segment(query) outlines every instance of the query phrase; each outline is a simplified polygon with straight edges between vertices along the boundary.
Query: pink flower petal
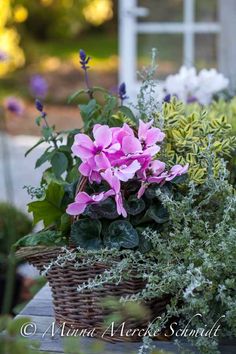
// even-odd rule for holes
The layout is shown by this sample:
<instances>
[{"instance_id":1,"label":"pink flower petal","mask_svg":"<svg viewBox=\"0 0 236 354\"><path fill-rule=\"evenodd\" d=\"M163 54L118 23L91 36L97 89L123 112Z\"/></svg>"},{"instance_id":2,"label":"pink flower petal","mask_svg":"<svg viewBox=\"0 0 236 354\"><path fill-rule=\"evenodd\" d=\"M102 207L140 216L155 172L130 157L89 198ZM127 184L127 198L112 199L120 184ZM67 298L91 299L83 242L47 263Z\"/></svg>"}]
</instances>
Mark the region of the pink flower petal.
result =
<instances>
[{"instance_id":1,"label":"pink flower petal","mask_svg":"<svg viewBox=\"0 0 236 354\"><path fill-rule=\"evenodd\" d=\"M123 205L123 202L121 194L119 193L120 194L116 194L115 199L117 208L117 212L120 216L121 215L125 218L127 217L127 213Z\"/></svg>"},{"instance_id":2,"label":"pink flower petal","mask_svg":"<svg viewBox=\"0 0 236 354\"><path fill-rule=\"evenodd\" d=\"M75 137L75 139L74 143L72 147L72 151L75 155L79 157L83 160L89 158L93 156L94 145L92 141L87 135L83 134L77 134Z\"/></svg>"},{"instance_id":3,"label":"pink flower petal","mask_svg":"<svg viewBox=\"0 0 236 354\"><path fill-rule=\"evenodd\" d=\"M156 155L160 150L160 147L158 145L154 145L150 147L149 147L146 149L145 149L144 153L147 154L151 155L152 156Z\"/></svg>"},{"instance_id":4,"label":"pink flower petal","mask_svg":"<svg viewBox=\"0 0 236 354\"><path fill-rule=\"evenodd\" d=\"M151 128L151 129L147 131L145 142L146 142L146 146L151 146L157 143L158 142L162 142L165 137L165 134L158 128Z\"/></svg>"},{"instance_id":5,"label":"pink flower petal","mask_svg":"<svg viewBox=\"0 0 236 354\"><path fill-rule=\"evenodd\" d=\"M122 143L122 149L125 154L132 154L140 152L142 152L142 147L140 141L136 138L131 136L127 136L123 138Z\"/></svg>"},{"instance_id":6,"label":"pink flower petal","mask_svg":"<svg viewBox=\"0 0 236 354\"><path fill-rule=\"evenodd\" d=\"M151 122L145 123L141 120L139 120L139 123L138 136L140 140L146 140L146 136L148 129L152 126L153 122L153 120L149 121Z\"/></svg>"},{"instance_id":7,"label":"pink flower petal","mask_svg":"<svg viewBox=\"0 0 236 354\"><path fill-rule=\"evenodd\" d=\"M66 210L66 213L70 215L75 215L73 216L79 215L84 212L84 211L86 208L86 204L82 204L74 202L74 203L69 204Z\"/></svg>"},{"instance_id":8,"label":"pink flower petal","mask_svg":"<svg viewBox=\"0 0 236 354\"><path fill-rule=\"evenodd\" d=\"M95 142L97 147L100 147L105 148L109 146L111 144L112 140L112 133L110 129L107 125L101 125L101 126L96 129L95 128L94 134Z\"/></svg>"},{"instance_id":9,"label":"pink flower petal","mask_svg":"<svg viewBox=\"0 0 236 354\"><path fill-rule=\"evenodd\" d=\"M139 199L142 197L147 187L147 184L143 183L142 184L138 192L137 197Z\"/></svg>"},{"instance_id":10,"label":"pink flower petal","mask_svg":"<svg viewBox=\"0 0 236 354\"><path fill-rule=\"evenodd\" d=\"M79 167L79 171L83 176L87 176L88 177L90 175L91 171L91 166L87 163L89 162L82 162Z\"/></svg>"},{"instance_id":11,"label":"pink flower petal","mask_svg":"<svg viewBox=\"0 0 236 354\"><path fill-rule=\"evenodd\" d=\"M102 179L100 175L97 171L92 171L89 177L89 181L90 183L95 182L99 184L99 182L100 184Z\"/></svg>"},{"instance_id":12,"label":"pink flower petal","mask_svg":"<svg viewBox=\"0 0 236 354\"><path fill-rule=\"evenodd\" d=\"M112 154L113 154L120 150L121 146L120 143L116 143L112 145L108 148L104 149L104 151L109 153Z\"/></svg>"},{"instance_id":13,"label":"pink flower petal","mask_svg":"<svg viewBox=\"0 0 236 354\"><path fill-rule=\"evenodd\" d=\"M91 202L92 200L91 196L89 195L85 192L79 192L76 196L75 201L78 203L82 204Z\"/></svg>"},{"instance_id":14,"label":"pink flower petal","mask_svg":"<svg viewBox=\"0 0 236 354\"><path fill-rule=\"evenodd\" d=\"M152 170L153 174L158 175L164 171L165 169L165 163L159 160L156 160L152 161L149 168Z\"/></svg>"},{"instance_id":15,"label":"pink flower petal","mask_svg":"<svg viewBox=\"0 0 236 354\"><path fill-rule=\"evenodd\" d=\"M94 159L96 164L96 168L98 171L101 170L109 168L111 165L109 160L106 155L102 152L98 154L97 154Z\"/></svg>"}]
</instances>

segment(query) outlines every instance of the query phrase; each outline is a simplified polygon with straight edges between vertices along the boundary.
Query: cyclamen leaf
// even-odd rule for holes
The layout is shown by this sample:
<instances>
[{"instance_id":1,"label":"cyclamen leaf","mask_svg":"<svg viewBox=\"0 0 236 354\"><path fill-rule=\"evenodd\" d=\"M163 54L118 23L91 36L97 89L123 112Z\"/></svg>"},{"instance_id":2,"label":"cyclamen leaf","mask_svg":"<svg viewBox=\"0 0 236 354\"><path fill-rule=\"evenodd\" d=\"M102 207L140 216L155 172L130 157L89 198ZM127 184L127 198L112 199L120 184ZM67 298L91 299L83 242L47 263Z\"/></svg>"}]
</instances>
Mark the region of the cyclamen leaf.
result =
<instances>
[{"instance_id":1,"label":"cyclamen leaf","mask_svg":"<svg viewBox=\"0 0 236 354\"><path fill-rule=\"evenodd\" d=\"M102 241L100 237L101 230L102 226L99 220L92 220L87 218L76 221L72 224L71 229L71 240L73 244L75 247L79 247L90 250L96 249L100 249L102 246Z\"/></svg>"},{"instance_id":2,"label":"cyclamen leaf","mask_svg":"<svg viewBox=\"0 0 236 354\"><path fill-rule=\"evenodd\" d=\"M157 223L161 224L166 222L169 220L169 216L167 210L163 206L159 204L160 205L153 204L147 211L147 215L151 218Z\"/></svg>"},{"instance_id":3,"label":"cyclamen leaf","mask_svg":"<svg viewBox=\"0 0 236 354\"><path fill-rule=\"evenodd\" d=\"M135 230L130 222L122 220L118 220L111 223L105 235L104 240L105 246L109 247L110 248L118 248L116 249L125 248L133 248L138 246L139 242L139 237L137 231Z\"/></svg>"},{"instance_id":4,"label":"cyclamen leaf","mask_svg":"<svg viewBox=\"0 0 236 354\"><path fill-rule=\"evenodd\" d=\"M127 212L131 215L136 215L142 212L145 208L145 203L143 199L138 199L136 195L131 195L126 203L126 208Z\"/></svg>"}]
</instances>

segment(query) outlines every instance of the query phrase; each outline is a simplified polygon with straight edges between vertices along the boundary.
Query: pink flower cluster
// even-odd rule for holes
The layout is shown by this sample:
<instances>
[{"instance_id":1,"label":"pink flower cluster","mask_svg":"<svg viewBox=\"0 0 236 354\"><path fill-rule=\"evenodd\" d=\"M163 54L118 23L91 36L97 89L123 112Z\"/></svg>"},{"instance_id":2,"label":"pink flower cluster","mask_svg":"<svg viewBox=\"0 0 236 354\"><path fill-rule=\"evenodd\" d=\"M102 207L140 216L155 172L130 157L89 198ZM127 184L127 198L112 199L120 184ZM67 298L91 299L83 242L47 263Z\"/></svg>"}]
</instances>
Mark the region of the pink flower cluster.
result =
<instances>
[{"instance_id":1,"label":"pink flower cluster","mask_svg":"<svg viewBox=\"0 0 236 354\"><path fill-rule=\"evenodd\" d=\"M118 214L126 217L127 213L124 207L121 187L121 183L134 179L142 184L138 192L138 198L141 198L149 184L154 183L163 184L167 181L170 181L176 177L186 173L188 169L188 165L183 166L179 165L173 166L170 171L166 171L165 163L159 160L153 158L160 150L159 144L163 141L165 134L158 128L152 127L153 121L146 123L140 120L137 134L125 123L122 127L117 127L111 128L106 125L102 125L98 124L94 126L93 131L94 140L84 134L77 134L72 148L73 154L82 160L79 170L82 175L88 177L89 183L100 183L105 180L109 187L108 191L90 196L84 192L79 192L75 198L75 202L68 205L67 213L71 215L78 215L84 212L88 204L95 204L101 202L112 195L115 199Z\"/></svg>"}]
</instances>

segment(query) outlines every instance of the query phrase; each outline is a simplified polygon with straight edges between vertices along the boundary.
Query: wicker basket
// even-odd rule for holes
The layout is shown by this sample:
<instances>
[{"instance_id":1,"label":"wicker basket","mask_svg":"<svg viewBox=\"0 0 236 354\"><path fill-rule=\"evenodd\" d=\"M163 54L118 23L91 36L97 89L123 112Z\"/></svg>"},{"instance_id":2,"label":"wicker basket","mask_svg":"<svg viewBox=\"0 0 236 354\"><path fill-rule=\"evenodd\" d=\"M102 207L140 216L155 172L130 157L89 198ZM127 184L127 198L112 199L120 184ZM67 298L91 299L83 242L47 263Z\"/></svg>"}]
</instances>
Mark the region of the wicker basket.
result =
<instances>
[{"instance_id":1,"label":"wicker basket","mask_svg":"<svg viewBox=\"0 0 236 354\"><path fill-rule=\"evenodd\" d=\"M86 266L76 269L74 265L77 260L66 261L66 265L62 267L58 265L53 265L47 273L46 276L52 291L55 317L58 324L65 324L79 330L92 330L96 328L95 336L111 341L139 341L143 338L137 335L126 336L120 335L119 330L112 338L109 334L103 335L105 330L104 325L104 321L107 315L109 315L109 311L102 306L102 302L106 297L111 296L119 298L122 296L132 295L141 291L145 285L144 281L135 274L128 280L120 282L119 285L112 283L105 284L102 289L85 290L82 292L78 292L78 287L99 274L103 273L107 268L107 264L97 263L92 266ZM37 246L38 247L26 247L17 251L18 256L26 259L40 271L57 258L62 248ZM166 296L161 299L155 299L144 304L148 310L149 316L139 323L135 320L130 318L125 319L125 330L131 329L142 328L146 329L150 323L165 311L166 306L170 300L170 296ZM87 178L83 176L78 184L76 194L85 189L87 182ZM69 240L72 251L74 247ZM162 338L167 339L161 335L156 338Z\"/></svg>"},{"instance_id":2,"label":"wicker basket","mask_svg":"<svg viewBox=\"0 0 236 354\"><path fill-rule=\"evenodd\" d=\"M91 267L85 266L76 270L74 266L75 260L66 262L65 266L52 265L46 276L52 289L53 301L56 321L59 325L65 323L66 327L82 330L86 329L87 331L95 329L93 336L106 340L113 341L139 341L142 339L138 334L126 336L119 331L112 337L110 331L104 334L106 327L104 327L104 321L109 311L102 306L101 301L108 296L113 296L117 297L135 294L143 289L145 284L142 279L138 279L135 275L128 280L122 282L118 285L111 283L105 284L102 289L86 290L82 292L78 292L77 287L88 281L89 278L93 278L97 275L102 273L107 268L105 264L97 263ZM23 257L36 267L41 271L54 259L56 259L62 249L58 248L48 248L39 246L34 248L26 247L21 249L17 252L18 256ZM147 329L149 323L164 312L166 307L170 300L168 295L163 298L150 301L144 304L148 309L149 316L144 319L140 322L130 318L124 320L125 324L125 334L128 329L142 328ZM162 334L155 339L163 338Z\"/></svg>"}]
</instances>

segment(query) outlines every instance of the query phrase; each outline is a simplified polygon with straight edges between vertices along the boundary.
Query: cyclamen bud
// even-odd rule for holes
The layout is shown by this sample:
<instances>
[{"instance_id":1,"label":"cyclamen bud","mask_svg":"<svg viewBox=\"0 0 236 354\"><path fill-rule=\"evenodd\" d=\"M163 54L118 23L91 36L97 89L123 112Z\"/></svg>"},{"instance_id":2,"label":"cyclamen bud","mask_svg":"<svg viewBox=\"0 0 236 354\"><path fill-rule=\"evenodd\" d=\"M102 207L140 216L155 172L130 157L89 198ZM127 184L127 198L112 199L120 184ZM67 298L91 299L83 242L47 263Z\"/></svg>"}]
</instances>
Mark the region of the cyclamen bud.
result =
<instances>
[{"instance_id":1,"label":"cyclamen bud","mask_svg":"<svg viewBox=\"0 0 236 354\"><path fill-rule=\"evenodd\" d=\"M123 101L123 100L128 98L128 96L126 94L126 85L124 82L120 84L118 91L119 98Z\"/></svg>"}]
</instances>

